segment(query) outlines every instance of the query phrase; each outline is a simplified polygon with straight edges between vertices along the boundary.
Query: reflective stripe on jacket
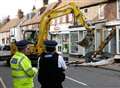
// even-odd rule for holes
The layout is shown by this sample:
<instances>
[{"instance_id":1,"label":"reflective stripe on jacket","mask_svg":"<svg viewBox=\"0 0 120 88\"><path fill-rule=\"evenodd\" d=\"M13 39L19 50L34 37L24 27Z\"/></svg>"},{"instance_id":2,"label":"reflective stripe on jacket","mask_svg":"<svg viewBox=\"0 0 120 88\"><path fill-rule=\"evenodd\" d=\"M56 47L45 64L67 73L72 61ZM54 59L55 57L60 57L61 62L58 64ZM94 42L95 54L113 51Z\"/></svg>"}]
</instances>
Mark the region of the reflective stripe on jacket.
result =
<instances>
[{"instance_id":1,"label":"reflective stripe on jacket","mask_svg":"<svg viewBox=\"0 0 120 88\"><path fill-rule=\"evenodd\" d=\"M10 65L12 70L13 84L14 88L20 88L21 87L22 88L26 88L27 85L27 88L32 88L33 86L33 78L36 73L33 69L31 65L31 61L22 53L20 52L16 52L15 54L10 61ZM19 87L17 87L18 85Z\"/></svg>"}]
</instances>

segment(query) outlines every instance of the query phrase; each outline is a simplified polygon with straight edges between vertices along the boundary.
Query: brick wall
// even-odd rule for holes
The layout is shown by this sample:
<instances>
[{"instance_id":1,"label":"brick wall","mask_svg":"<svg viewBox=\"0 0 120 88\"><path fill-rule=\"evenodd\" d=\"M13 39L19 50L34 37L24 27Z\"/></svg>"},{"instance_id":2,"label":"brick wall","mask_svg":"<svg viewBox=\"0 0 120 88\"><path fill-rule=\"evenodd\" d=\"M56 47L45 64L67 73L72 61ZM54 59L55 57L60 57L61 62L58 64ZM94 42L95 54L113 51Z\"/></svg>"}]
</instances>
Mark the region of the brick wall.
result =
<instances>
[{"instance_id":1,"label":"brick wall","mask_svg":"<svg viewBox=\"0 0 120 88\"><path fill-rule=\"evenodd\" d=\"M110 21L110 20L114 20L117 19L117 6L115 0L114 2L108 3L107 4L104 9L105 9L104 12L105 10L104 14L105 12L105 18Z\"/></svg>"}]
</instances>

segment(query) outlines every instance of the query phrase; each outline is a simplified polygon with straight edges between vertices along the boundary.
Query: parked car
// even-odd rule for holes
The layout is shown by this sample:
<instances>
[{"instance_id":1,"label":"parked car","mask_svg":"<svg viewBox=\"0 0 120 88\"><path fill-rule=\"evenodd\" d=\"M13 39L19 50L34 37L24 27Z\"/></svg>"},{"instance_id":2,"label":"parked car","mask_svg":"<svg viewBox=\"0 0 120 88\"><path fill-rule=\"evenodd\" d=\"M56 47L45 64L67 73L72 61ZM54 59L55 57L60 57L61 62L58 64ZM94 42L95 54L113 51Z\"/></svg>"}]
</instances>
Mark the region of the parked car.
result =
<instances>
[{"instance_id":1,"label":"parked car","mask_svg":"<svg viewBox=\"0 0 120 88\"><path fill-rule=\"evenodd\" d=\"M4 51L5 50L10 51L10 45L4 45L3 50Z\"/></svg>"},{"instance_id":2,"label":"parked car","mask_svg":"<svg viewBox=\"0 0 120 88\"><path fill-rule=\"evenodd\" d=\"M11 54L10 49L10 45L3 45L5 46L0 46L0 61L7 60L9 63L9 58Z\"/></svg>"}]
</instances>

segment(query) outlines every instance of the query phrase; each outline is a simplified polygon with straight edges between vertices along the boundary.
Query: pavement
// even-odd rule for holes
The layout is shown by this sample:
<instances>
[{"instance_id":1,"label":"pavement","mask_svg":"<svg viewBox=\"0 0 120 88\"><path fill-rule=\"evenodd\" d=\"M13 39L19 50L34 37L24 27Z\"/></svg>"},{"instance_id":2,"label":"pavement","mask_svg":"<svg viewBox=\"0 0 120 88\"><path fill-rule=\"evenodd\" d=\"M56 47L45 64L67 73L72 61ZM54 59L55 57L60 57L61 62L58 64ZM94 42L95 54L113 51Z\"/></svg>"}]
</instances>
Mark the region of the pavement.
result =
<instances>
[{"instance_id":1,"label":"pavement","mask_svg":"<svg viewBox=\"0 0 120 88\"><path fill-rule=\"evenodd\" d=\"M91 66L94 67L100 68L108 70L116 71L120 72L120 63L118 63L114 62L114 63L106 65L100 66ZM80 61L81 63L85 61L86 60L76 57L69 57L69 61L70 63L73 62Z\"/></svg>"},{"instance_id":2,"label":"pavement","mask_svg":"<svg viewBox=\"0 0 120 88\"><path fill-rule=\"evenodd\" d=\"M100 66L91 66L94 67L100 68L108 70L116 71L120 72L120 61L119 63L115 63L114 61L114 63L106 65ZM69 55L68 59L69 57L68 62L69 63L79 61L78 63L81 62L81 63L85 62L85 59L77 57L72 57L74 56L70 57ZM6 64L6 61L0 61L0 66L2 66Z\"/></svg>"},{"instance_id":3,"label":"pavement","mask_svg":"<svg viewBox=\"0 0 120 88\"><path fill-rule=\"evenodd\" d=\"M103 66L98 66L101 68L109 70L116 71L120 72L120 63L114 63L109 65Z\"/></svg>"}]
</instances>

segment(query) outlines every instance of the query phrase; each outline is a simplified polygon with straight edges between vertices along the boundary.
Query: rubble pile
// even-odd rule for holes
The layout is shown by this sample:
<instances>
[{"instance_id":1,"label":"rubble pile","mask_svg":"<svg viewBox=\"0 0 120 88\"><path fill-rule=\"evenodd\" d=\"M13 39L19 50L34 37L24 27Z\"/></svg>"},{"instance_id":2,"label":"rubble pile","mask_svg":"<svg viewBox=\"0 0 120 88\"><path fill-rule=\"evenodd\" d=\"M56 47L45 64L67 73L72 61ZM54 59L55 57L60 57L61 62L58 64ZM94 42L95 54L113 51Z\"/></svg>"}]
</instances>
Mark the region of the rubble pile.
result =
<instances>
[{"instance_id":1,"label":"rubble pile","mask_svg":"<svg viewBox=\"0 0 120 88\"><path fill-rule=\"evenodd\" d=\"M68 63L71 64L78 66L101 66L113 64L115 62L114 58L115 59L113 54L105 52L103 52L100 54L95 57L97 58L92 58L92 56L94 52L90 52L88 53L83 57L81 57L85 60L81 60L70 62Z\"/></svg>"}]
</instances>

